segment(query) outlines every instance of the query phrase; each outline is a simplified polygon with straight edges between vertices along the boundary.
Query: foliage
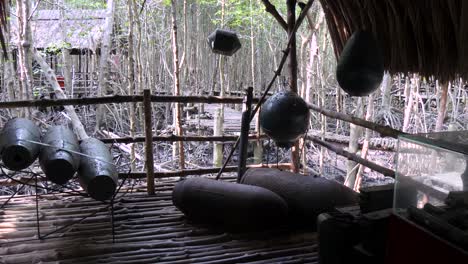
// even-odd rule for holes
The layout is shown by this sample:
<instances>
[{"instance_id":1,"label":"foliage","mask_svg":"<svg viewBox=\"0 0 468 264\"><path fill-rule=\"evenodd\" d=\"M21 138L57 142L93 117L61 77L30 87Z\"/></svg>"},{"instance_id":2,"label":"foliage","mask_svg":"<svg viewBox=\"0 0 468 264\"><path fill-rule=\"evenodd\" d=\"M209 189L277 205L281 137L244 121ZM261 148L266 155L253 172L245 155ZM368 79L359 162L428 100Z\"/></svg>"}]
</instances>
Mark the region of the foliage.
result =
<instances>
[{"instance_id":1,"label":"foliage","mask_svg":"<svg viewBox=\"0 0 468 264\"><path fill-rule=\"evenodd\" d=\"M98 0L65 0L65 3L72 8L83 9L105 9L106 7L106 1L101 0L97 1Z\"/></svg>"}]
</instances>

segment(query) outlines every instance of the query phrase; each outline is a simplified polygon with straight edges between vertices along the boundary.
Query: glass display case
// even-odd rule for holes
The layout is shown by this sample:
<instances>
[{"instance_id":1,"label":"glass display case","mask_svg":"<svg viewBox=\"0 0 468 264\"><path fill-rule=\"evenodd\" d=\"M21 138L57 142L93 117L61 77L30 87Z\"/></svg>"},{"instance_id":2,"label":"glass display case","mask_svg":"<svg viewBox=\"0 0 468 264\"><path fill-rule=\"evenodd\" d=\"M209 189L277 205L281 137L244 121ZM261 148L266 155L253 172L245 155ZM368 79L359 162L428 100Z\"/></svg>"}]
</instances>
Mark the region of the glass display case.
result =
<instances>
[{"instance_id":1,"label":"glass display case","mask_svg":"<svg viewBox=\"0 0 468 264\"><path fill-rule=\"evenodd\" d=\"M468 250L468 131L455 131L413 135L402 135L398 141L398 150L396 166L396 173L394 203L394 213L405 218L450 241Z\"/></svg>"}]
</instances>

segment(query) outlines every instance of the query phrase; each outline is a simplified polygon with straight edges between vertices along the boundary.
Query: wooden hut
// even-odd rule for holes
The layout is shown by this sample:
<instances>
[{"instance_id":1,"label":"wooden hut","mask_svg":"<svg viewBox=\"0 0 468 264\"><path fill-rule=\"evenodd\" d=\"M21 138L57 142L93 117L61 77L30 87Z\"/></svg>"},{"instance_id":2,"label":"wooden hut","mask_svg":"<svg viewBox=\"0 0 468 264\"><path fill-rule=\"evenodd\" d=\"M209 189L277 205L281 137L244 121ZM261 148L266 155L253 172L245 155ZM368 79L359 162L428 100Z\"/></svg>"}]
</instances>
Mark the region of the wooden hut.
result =
<instances>
[{"instance_id":1,"label":"wooden hut","mask_svg":"<svg viewBox=\"0 0 468 264\"><path fill-rule=\"evenodd\" d=\"M47 61L52 68L63 82L63 77L66 73L63 72L63 57L58 55L64 48L70 53L70 67L72 80L72 85L70 95L80 95L90 93L93 87L97 87L97 76L95 67L96 61L95 55L99 53L99 49L102 37L106 10L67 10L62 18L59 10L37 10L31 20L31 27L33 39L33 46L39 50L45 51ZM16 21L12 23L11 36L11 42L14 47L18 44L17 24ZM34 87L40 87L44 86L44 79L40 73L34 76Z\"/></svg>"}]
</instances>

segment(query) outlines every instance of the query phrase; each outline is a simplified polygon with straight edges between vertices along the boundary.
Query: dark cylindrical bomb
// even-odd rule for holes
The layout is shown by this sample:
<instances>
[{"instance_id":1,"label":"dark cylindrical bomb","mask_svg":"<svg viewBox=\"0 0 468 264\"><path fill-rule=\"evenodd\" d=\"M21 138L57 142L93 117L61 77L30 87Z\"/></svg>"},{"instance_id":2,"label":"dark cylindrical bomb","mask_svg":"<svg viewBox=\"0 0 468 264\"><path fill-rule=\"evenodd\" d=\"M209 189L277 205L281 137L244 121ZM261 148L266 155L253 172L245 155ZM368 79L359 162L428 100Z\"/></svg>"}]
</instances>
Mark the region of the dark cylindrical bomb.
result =
<instances>
[{"instance_id":1,"label":"dark cylindrical bomb","mask_svg":"<svg viewBox=\"0 0 468 264\"><path fill-rule=\"evenodd\" d=\"M118 176L116 167L114 163L108 147L102 142L94 138L88 138L83 140L80 144L81 153L83 154L80 158L80 164L78 172L78 177L81 187L93 198L97 200L106 200L111 198L114 194L116 189Z\"/></svg>"},{"instance_id":2,"label":"dark cylindrical bomb","mask_svg":"<svg viewBox=\"0 0 468 264\"><path fill-rule=\"evenodd\" d=\"M79 167L80 157L77 153L80 151L78 140L73 131L63 126L51 126L43 137L42 142L46 145L42 145L39 160L42 169L49 180L57 184L64 184L74 176Z\"/></svg>"},{"instance_id":3,"label":"dark cylindrical bomb","mask_svg":"<svg viewBox=\"0 0 468 264\"><path fill-rule=\"evenodd\" d=\"M348 40L344 47L337 64L337 80L342 89L350 95L353 96L367 96L378 88L383 78L384 72L384 63L382 53L380 48L372 33L367 31L357 30Z\"/></svg>"},{"instance_id":4,"label":"dark cylindrical bomb","mask_svg":"<svg viewBox=\"0 0 468 264\"><path fill-rule=\"evenodd\" d=\"M305 176L285 171L280 171L275 169L261 168L251 168L243 175L241 183L265 188L277 194L287 202L289 208L291 219L296 223L301 224L305 224L311 227L315 227L315 222L319 214L330 211L339 206L356 205L358 202L358 194L345 186L336 182L319 177Z\"/></svg>"},{"instance_id":5,"label":"dark cylindrical bomb","mask_svg":"<svg viewBox=\"0 0 468 264\"><path fill-rule=\"evenodd\" d=\"M190 178L177 183L173 191L172 198L174 205L178 208L191 220L195 222L222 225L233 230L257 229L277 224L284 223L287 216L288 208L285 201L276 194L264 188L253 186L220 181L203 178Z\"/></svg>"},{"instance_id":6,"label":"dark cylindrical bomb","mask_svg":"<svg viewBox=\"0 0 468 264\"><path fill-rule=\"evenodd\" d=\"M8 121L5 125L0 135L0 154L4 164L8 169L15 170L21 170L26 168L32 164L40 153L40 145L32 142L40 142L41 138L41 133L38 127L30 120L22 118L16 118Z\"/></svg>"}]
</instances>

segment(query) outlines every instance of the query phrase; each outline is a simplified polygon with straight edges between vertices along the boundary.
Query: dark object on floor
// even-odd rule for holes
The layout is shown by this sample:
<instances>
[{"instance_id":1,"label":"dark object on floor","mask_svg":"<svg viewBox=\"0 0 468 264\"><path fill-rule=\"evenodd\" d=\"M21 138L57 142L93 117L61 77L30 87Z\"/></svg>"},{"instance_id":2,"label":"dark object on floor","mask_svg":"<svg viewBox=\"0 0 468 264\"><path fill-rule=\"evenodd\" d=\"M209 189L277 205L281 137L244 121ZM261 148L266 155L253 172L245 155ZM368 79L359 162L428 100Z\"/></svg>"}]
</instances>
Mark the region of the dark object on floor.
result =
<instances>
[{"instance_id":1,"label":"dark object on floor","mask_svg":"<svg viewBox=\"0 0 468 264\"><path fill-rule=\"evenodd\" d=\"M32 164L35 161L39 154L40 149L40 145L32 142L40 142L41 133L38 127L30 120L22 118L16 118L8 121L5 125L0 135L0 154L4 164L8 169L15 170L21 170L26 168Z\"/></svg>"},{"instance_id":2,"label":"dark object on floor","mask_svg":"<svg viewBox=\"0 0 468 264\"><path fill-rule=\"evenodd\" d=\"M392 207L393 203L394 191L394 183L390 184L376 186L373 186L361 188L359 197L360 199L359 203L361 212L364 213L380 210Z\"/></svg>"},{"instance_id":3,"label":"dark object on floor","mask_svg":"<svg viewBox=\"0 0 468 264\"><path fill-rule=\"evenodd\" d=\"M208 36L208 43L213 52L222 55L231 56L241 48L241 44L237 35L234 31L220 29L216 29L215 31Z\"/></svg>"},{"instance_id":4,"label":"dark object on floor","mask_svg":"<svg viewBox=\"0 0 468 264\"><path fill-rule=\"evenodd\" d=\"M274 193L264 188L202 178L190 178L177 183L173 190L172 198L174 205L178 208L191 220L195 222L222 225L234 230L244 231L247 229L257 229L275 225L286 222L288 208L285 201L280 197Z\"/></svg>"},{"instance_id":5,"label":"dark object on floor","mask_svg":"<svg viewBox=\"0 0 468 264\"><path fill-rule=\"evenodd\" d=\"M392 214L389 221L389 226L385 264L391 264L395 263L402 264L413 264L417 263L432 264L451 263L455 264L462 263L468 263L468 251L462 249L436 235L431 231L407 219L397 215Z\"/></svg>"},{"instance_id":6,"label":"dark object on floor","mask_svg":"<svg viewBox=\"0 0 468 264\"><path fill-rule=\"evenodd\" d=\"M80 160L80 156L77 154L80 150L78 140L73 131L63 126L52 126L46 132L42 140L43 143L50 146L42 146L39 160L42 169L49 180L57 184L63 185L69 181L74 175L78 169Z\"/></svg>"},{"instance_id":7,"label":"dark object on floor","mask_svg":"<svg viewBox=\"0 0 468 264\"><path fill-rule=\"evenodd\" d=\"M382 80L384 73L383 57L380 49L371 32L369 32L358 30L350 37L345 45L338 61L337 70L337 79L341 88L351 96L367 96L378 88Z\"/></svg>"},{"instance_id":8,"label":"dark object on floor","mask_svg":"<svg viewBox=\"0 0 468 264\"><path fill-rule=\"evenodd\" d=\"M337 208L336 210L328 213L324 213L319 216L317 221L319 237L319 255L321 264L345 264L349 263L372 264L384 263L385 258L389 219L393 209L380 210L365 214L361 214L358 206Z\"/></svg>"},{"instance_id":9,"label":"dark object on floor","mask_svg":"<svg viewBox=\"0 0 468 264\"><path fill-rule=\"evenodd\" d=\"M324 264L339 264L352 263L350 260L354 251L353 247L359 243L359 232L357 220L351 216L352 215L336 212L331 212L329 213L324 213L319 215L317 221L317 229L319 236L319 263Z\"/></svg>"},{"instance_id":10,"label":"dark object on floor","mask_svg":"<svg viewBox=\"0 0 468 264\"><path fill-rule=\"evenodd\" d=\"M254 168L246 171L240 183L262 187L272 191L282 197L288 205L291 218L294 223L298 223L312 228L316 228L316 219L319 214L333 210L333 208L338 206L355 205L358 203L358 196L356 192L336 182L325 179L325 178L306 176L289 172L265 168Z\"/></svg>"},{"instance_id":11,"label":"dark object on floor","mask_svg":"<svg viewBox=\"0 0 468 264\"><path fill-rule=\"evenodd\" d=\"M296 140L303 136L307 131L309 124L310 112L305 101L295 93L290 91L283 91L275 94L268 99L263 105L260 114L260 124L265 133L274 140L279 147L284 147L288 148L292 146Z\"/></svg>"},{"instance_id":12,"label":"dark object on floor","mask_svg":"<svg viewBox=\"0 0 468 264\"><path fill-rule=\"evenodd\" d=\"M106 200L111 198L115 192L117 184L117 171L108 147L102 142L94 138L88 138L83 140L80 144L81 153L85 155L80 157L80 166L78 172L78 177L81 187L93 198L97 200Z\"/></svg>"}]
</instances>

